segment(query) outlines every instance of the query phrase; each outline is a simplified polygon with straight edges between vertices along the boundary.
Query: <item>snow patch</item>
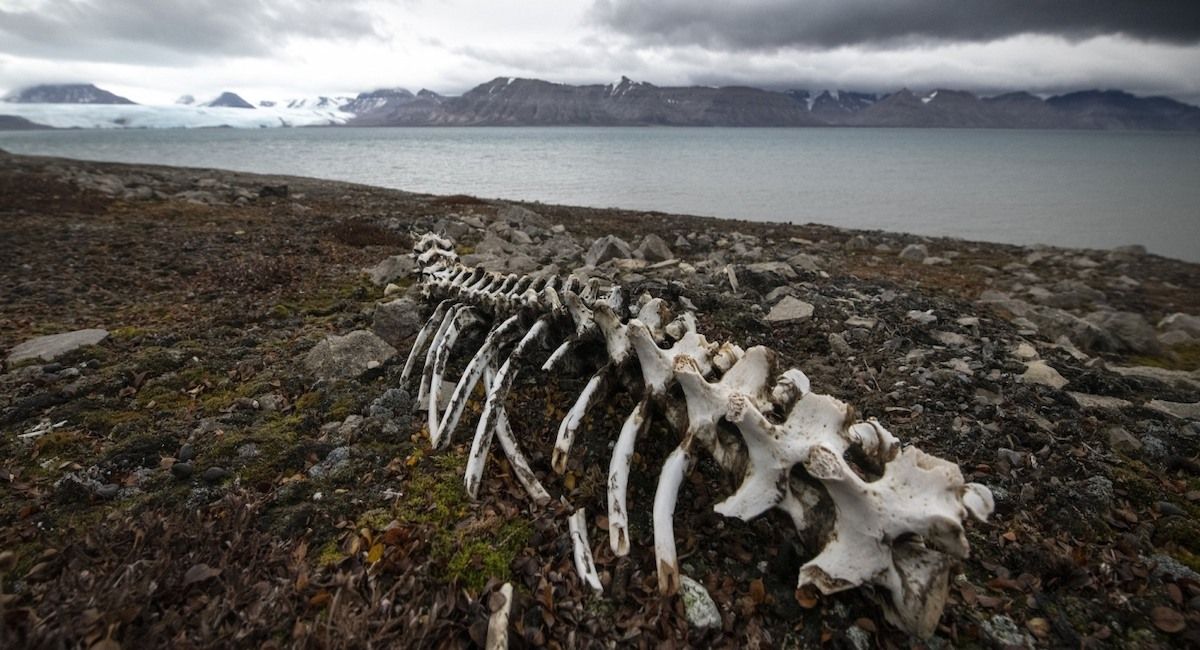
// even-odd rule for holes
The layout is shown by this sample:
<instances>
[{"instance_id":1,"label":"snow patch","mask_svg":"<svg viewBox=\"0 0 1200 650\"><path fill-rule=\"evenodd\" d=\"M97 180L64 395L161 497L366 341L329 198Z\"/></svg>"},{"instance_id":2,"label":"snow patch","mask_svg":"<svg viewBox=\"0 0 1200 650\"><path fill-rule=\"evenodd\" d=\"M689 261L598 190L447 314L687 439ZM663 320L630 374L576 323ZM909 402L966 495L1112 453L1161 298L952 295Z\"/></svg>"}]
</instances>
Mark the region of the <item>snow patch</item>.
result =
<instances>
[{"instance_id":1,"label":"snow patch","mask_svg":"<svg viewBox=\"0 0 1200 650\"><path fill-rule=\"evenodd\" d=\"M15 115L36 123L58 128L197 128L227 126L241 128L343 124L355 115L332 108L291 108L279 106L263 106L256 110L188 105L150 106L145 105L45 104L0 103L0 114Z\"/></svg>"},{"instance_id":2,"label":"snow patch","mask_svg":"<svg viewBox=\"0 0 1200 650\"><path fill-rule=\"evenodd\" d=\"M921 101L926 104L930 102L938 95L938 91L934 90L931 94L926 97L922 98Z\"/></svg>"}]
</instances>

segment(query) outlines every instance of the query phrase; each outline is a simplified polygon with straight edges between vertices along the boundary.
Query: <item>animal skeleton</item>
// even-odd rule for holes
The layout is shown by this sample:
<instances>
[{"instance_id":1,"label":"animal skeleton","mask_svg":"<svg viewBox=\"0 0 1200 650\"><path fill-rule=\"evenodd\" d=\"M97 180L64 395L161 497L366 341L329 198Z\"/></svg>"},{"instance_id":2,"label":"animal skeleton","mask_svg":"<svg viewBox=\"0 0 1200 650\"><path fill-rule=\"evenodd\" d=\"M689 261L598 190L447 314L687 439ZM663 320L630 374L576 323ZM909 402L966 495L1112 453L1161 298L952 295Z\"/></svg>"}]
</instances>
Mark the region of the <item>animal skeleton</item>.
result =
<instances>
[{"instance_id":1,"label":"animal skeleton","mask_svg":"<svg viewBox=\"0 0 1200 650\"><path fill-rule=\"evenodd\" d=\"M611 456L608 477L609 542L615 555L630 553L627 484L636 441L656 416L682 435L661 469L653 504L653 533L660 591L668 595L678 590L680 577L673 530L673 515L682 481L702 450L741 485L713 509L723 515L748 521L772 508L781 509L820 552L800 568L798 586L812 585L827 595L867 584L887 591L877 598L890 622L921 637L931 635L943 610L951 567L970 552L962 524L968 513L982 521L993 511L992 493L982 484L966 483L956 464L901 445L877 420L856 421L852 407L830 396L811 392L808 378L798 369L777 370L777 354L762 345L745 350L731 342L715 343L698 332L691 312L673 318L665 300L643 294L630 306L620 286L601 291L599 280L582 281L575 277L501 275L461 264L450 239L427 233L415 245L422 294L437 306L417 336L402 373L401 384L407 383L424 351L418 403L428 411L428 429L433 447L448 445L471 395L482 380L487 394L471 446L465 478L467 493L477 495L494 435L520 482L536 504L545 504L551 498L534 473L510 427L504 404L522 361L537 343L556 335L566 337L541 367L552 371L592 343L603 347L604 359L560 424L552 455L552 468L561 474L584 417L607 388L639 376L643 396L622 425ZM470 360L447 402L440 395L450 353L464 330L490 323L484 341ZM581 508L569 519L576 566L582 580L598 592L602 588L587 540L586 520Z\"/></svg>"}]
</instances>

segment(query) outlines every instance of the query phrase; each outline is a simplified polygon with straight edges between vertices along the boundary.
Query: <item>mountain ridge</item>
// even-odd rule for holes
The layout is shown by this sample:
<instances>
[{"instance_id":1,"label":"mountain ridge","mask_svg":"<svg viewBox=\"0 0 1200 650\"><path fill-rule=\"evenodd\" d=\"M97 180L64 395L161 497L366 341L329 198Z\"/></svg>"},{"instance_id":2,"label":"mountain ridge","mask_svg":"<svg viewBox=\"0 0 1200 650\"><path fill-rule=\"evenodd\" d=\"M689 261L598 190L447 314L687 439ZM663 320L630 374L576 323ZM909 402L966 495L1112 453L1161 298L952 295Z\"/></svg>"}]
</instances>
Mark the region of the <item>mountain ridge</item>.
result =
<instances>
[{"instance_id":1,"label":"mountain ridge","mask_svg":"<svg viewBox=\"0 0 1200 650\"><path fill-rule=\"evenodd\" d=\"M956 128L1200 130L1200 107L1162 96L1140 97L1121 90L1083 90L1043 98L1021 90L988 97L946 87L919 94L907 88L884 94L839 90L767 90L746 86L660 86L623 77L615 83L574 85L529 78L497 77L456 96L445 96L423 88L415 94L404 88L380 88L353 96L320 95L302 99L258 101L257 108L283 107L312 112L313 124L360 126L655 126ZM5 101L24 103L134 104L130 101L89 84L39 85L10 94ZM210 102L196 105L189 94L180 99L181 105L254 109L256 105L229 91ZM37 124L36 109L14 112Z\"/></svg>"}]
</instances>

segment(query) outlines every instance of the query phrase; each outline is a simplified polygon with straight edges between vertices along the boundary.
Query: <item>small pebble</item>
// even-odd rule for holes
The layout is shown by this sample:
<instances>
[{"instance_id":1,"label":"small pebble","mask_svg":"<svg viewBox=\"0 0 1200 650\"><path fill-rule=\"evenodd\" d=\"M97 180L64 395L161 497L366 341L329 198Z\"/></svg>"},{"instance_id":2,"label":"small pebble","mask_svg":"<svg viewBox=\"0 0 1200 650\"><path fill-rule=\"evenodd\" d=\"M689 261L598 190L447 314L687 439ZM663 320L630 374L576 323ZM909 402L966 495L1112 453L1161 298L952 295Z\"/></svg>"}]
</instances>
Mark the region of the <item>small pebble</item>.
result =
<instances>
[{"instance_id":1,"label":"small pebble","mask_svg":"<svg viewBox=\"0 0 1200 650\"><path fill-rule=\"evenodd\" d=\"M1181 508L1173 503L1166 501L1159 501L1156 505L1159 512L1166 516L1185 516L1186 512Z\"/></svg>"},{"instance_id":2,"label":"small pebble","mask_svg":"<svg viewBox=\"0 0 1200 650\"><path fill-rule=\"evenodd\" d=\"M183 444L180 449L177 456L177 459L185 463L193 459L194 455L194 447L190 444Z\"/></svg>"},{"instance_id":3,"label":"small pebble","mask_svg":"<svg viewBox=\"0 0 1200 650\"><path fill-rule=\"evenodd\" d=\"M171 466L171 471L172 475L179 479L186 479L191 477L194 473L194 466L186 462L177 462Z\"/></svg>"}]
</instances>

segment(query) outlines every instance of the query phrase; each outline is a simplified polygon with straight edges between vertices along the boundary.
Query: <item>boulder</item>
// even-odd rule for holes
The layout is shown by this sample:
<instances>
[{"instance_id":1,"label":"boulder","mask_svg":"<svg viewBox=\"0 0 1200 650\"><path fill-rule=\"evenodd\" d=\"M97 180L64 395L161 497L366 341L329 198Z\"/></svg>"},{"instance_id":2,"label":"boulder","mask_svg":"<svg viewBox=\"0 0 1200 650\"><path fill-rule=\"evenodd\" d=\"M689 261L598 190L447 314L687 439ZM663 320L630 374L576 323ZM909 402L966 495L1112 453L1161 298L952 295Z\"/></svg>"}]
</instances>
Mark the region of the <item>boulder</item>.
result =
<instances>
[{"instance_id":1,"label":"boulder","mask_svg":"<svg viewBox=\"0 0 1200 650\"><path fill-rule=\"evenodd\" d=\"M390 345L398 347L417 332L423 324L420 315L420 307L412 300L405 298L401 298L375 306L371 330L384 341Z\"/></svg>"},{"instance_id":2,"label":"boulder","mask_svg":"<svg viewBox=\"0 0 1200 650\"><path fill-rule=\"evenodd\" d=\"M614 235L608 235L595 240L585 255L584 260L587 265L595 266L611 259L624 258L629 258L633 255L629 244Z\"/></svg>"},{"instance_id":3,"label":"boulder","mask_svg":"<svg viewBox=\"0 0 1200 650\"><path fill-rule=\"evenodd\" d=\"M856 235L847 240L844 245L845 251L866 251L872 248L870 241L865 237L861 235Z\"/></svg>"},{"instance_id":4,"label":"boulder","mask_svg":"<svg viewBox=\"0 0 1200 650\"><path fill-rule=\"evenodd\" d=\"M1183 332L1194 338L1200 338L1200 317L1195 316L1183 313L1174 313L1167 316L1160 321L1158 325L1159 329L1165 332L1169 332L1178 331Z\"/></svg>"},{"instance_id":5,"label":"boulder","mask_svg":"<svg viewBox=\"0 0 1200 650\"><path fill-rule=\"evenodd\" d=\"M414 263L410 255L392 255L371 268L365 270L374 285L384 286L397 279L410 275L414 267Z\"/></svg>"},{"instance_id":6,"label":"boulder","mask_svg":"<svg viewBox=\"0 0 1200 650\"><path fill-rule=\"evenodd\" d=\"M357 377L388 360L397 354L397 350L375 334L366 330L355 330L343 336L331 335L312 348L305 359L305 364L309 371L321 379L344 379Z\"/></svg>"},{"instance_id":7,"label":"boulder","mask_svg":"<svg viewBox=\"0 0 1200 650\"><path fill-rule=\"evenodd\" d=\"M1141 354L1158 354L1162 353L1162 347L1152 326L1139 314L1131 312L1099 311L1087 315L1084 320L1110 335L1117 341L1119 347L1118 351L1129 351Z\"/></svg>"},{"instance_id":8,"label":"boulder","mask_svg":"<svg viewBox=\"0 0 1200 650\"><path fill-rule=\"evenodd\" d=\"M785 296L767 313L766 320L771 323L786 323L805 320L811 317L814 311L814 306L791 296Z\"/></svg>"},{"instance_id":9,"label":"boulder","mask_svg":"<svg viewBox=\"0 0 1200 650\"><path fill-rule=\"evenodd\" d=\"M911 244L902 249L898 257L905 262L921 263L928 255L927 248L922 244Z\"/></svg>"},{"instance_id":10,"label":"boulder","mask_svg":"<svg viewBox=\"0 0 1200 650\"><path fill-rule=\"evenodd\" d=\"M657 235L653 234L649 234L644 237L634 253L635 256L649 262L658 262L668 260L675 256L665 241Z\"/></svg>"},{"instance_id":11,"label":"boulder","mask_svg":"<svg viewBox=\"0 0 1200 650\"><path fill-rule=\"evenodd\" d=\"M109 336L109 331L102 329L84 329L63 333L43 336L28 340L12 348L6 361L10 365L30 359L39 358L45 361L51 361L65 354L85 346L98 344Z\"/></svg>"}]
</instances>

